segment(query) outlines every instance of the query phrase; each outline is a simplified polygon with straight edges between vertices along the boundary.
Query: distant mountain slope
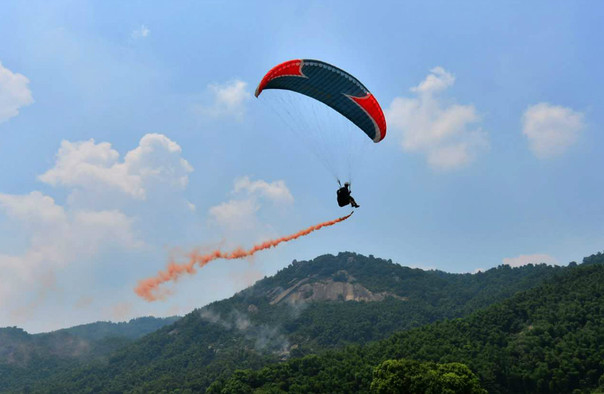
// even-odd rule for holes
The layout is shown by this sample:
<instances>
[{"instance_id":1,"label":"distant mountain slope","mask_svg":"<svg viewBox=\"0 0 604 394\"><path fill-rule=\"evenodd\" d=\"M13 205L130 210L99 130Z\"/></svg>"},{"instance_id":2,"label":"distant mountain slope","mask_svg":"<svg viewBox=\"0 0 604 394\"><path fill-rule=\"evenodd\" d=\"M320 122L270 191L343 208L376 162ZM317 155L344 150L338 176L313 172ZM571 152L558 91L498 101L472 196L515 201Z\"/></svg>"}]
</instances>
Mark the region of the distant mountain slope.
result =
<instances>
[{"instance_id":1,"label":"distant mountain slope","mask_svg":"<svg viewBox=\"0 0 604 394\"><path fill-rule=\"evenodd\" d=\"M108 322L99 322L77 326L46 333L30 334L19 328L14 327L0 328L0 390L51 375L59 369L73 367L83 361L101 358L135 340L166 325L175 322L179 317L160 318L150 317L142 317L125 322L116 323Z\"/></svg>"},{"instance_id":2,"label":"distant mountain slope","mask_svg":"<svg viewBox=\"0 0 604 394\"><path fill-rule=\"evenodd\" d=\"M181 317L156 318L152 317L142 317L125 322L114 323L110 322L98 322L76 326L46 333L30 334L19 328L15 327L0 328L0 363L9 364L13 363L20 364L27 363L27 360L37 356L56 356L66 358L74 357L79 358L93 357L99 353L94 351L96 347L104 346L108 344L107 340L135 340L166 325L171 324ZM102 350L103 354L108 351Z\"/></svg>"},{"instance_id":3,"label":"distant mountain slope","mask_svg":"<svg viewBox=\"0 0 604 394\"><path fill-rule=\"evenodd\" d=\"M96 341L111 337L121 337L134 340L157 330L162 327L173 323L182 317L175 316L164 318L158 318L149 316L132 319L127 322L105 322L101 321L93 323L80 325L55 331L46 335L52 335L60 333L67 333L89 341ZM41 336L46 334L37 334Z\"/></svg>"},{"instance_id":4,"label":"distant mountain slope","mask_svg":"<svg viewBox=\"0 0 604 394\"><path fill-rule=\"evenodd\" d=\"M604 391L604 286L604 255L598 254L585 259L585 265L578 267L574 264L565 271L537 287L517 294L509 299L472 314L465 318L437 322L415 329L397 333L385 340L362 347L354 346L345 349L271 365L258 371L246 371L238 373L225 381L219 380L212 385L210 392L228 392L228 387L236 387L243 392L262 391L267 389L299 392L298 387L322 387L319 392L368 392L374 367L384 360L405 358L443 363L463 362L479 375L482 385L491 393L581 393L595 390Z\"/></svg>"},{"instance_id":5,"label":"distant mountain slope","mask_svg":"<svg viewBox=\"0 0 604 394\"><path fill-rule=\"evenodd\" d=\"M334 347L386 338L394 332L420 326L441 319L459 317L541 283L545 279L564 272L567 268L542 265L513 268L501 266L479 274L456 274L407 268L385 260L348 253L341 253L337 256L325 255L311 261L297 262L228 299L210 304L114 353L105 364L93 363L33 386L40 391L52 392L102 390L121 392L131 390L147 392L161 388L176 389L204 390L211 382L237 368L257 368L269 362L300 356Z\"/></svg>"}]
</instances>

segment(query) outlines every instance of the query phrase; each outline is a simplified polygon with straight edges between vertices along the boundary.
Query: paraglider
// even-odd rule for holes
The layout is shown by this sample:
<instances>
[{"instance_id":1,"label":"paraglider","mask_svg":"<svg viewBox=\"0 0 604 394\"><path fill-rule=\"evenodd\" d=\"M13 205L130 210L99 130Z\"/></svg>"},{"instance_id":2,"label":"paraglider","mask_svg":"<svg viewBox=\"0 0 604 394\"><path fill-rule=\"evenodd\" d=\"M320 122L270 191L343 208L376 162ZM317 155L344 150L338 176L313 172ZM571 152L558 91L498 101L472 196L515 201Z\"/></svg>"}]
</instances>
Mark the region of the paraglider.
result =
<instances>
[{"instance_id":1,"label":"paraglider","mask_svg":"<svg viewBox=\"0 0 604 394\"><path fill-rule=\"evenodd\" d=\"M271 69L264 77L256 89L255 96L258 97L264 90L271 89L288 90L311 98L329 107L349 120L355 132L360 129L375 143L382 141L386 134L386 121L382 110L374 96L355 77L336 67L321 61L304 59L287 61ZM201 253L197 250L187 253L187 262L170 261L165 270L159 271L157 275L140 281L134 290L139 296L148 301L154 301L162 298L165 294L160 287L167 282L176 281L183 275L196 273L196 268L201 268L213 261L220 259L228 260L241 259L308 235L323 228L332 226L350 218L354 211L333 220L324 221L288 235L261 242L248 249L241 247L228 251L217 249L208 253ZM342 207L350 205L354 208L360 207L351 195L351 184L349 180L342 187L337 176L336 178L341 187L337 191L338 206ZM324 129L319 128L322 132L326 130L332 134L345 134L344 130ZM367 140L361 135L363 142Z\"/></svg>"},{"instance_id":2,"label":"paraglider","mask_svg":"<svg viewBox=\"0 0 604 394\"><path fill-rule=\"evenodd\" d=\"M262 92L269 89L288 90L311 98L326 105L349 120L354 125L353 130L361 130L375 143L382 141L386 134L386 123L384 114L378 102L369 90L357 79L346 71L322 61L309 59L297 59L284 62L272 68L262 79L255 92L255 96L259 97ZM339 206L343 207L349 204L355 208L359 206L350 195L350 182L346 182L337 192ZM342 130L328 130L319 127L320 136L322 140L325 133L341 134ZM339 174L334 174L339 184Z\"/></svg>"},{"instance_id":3,"label":"paraglider","mask_svg":"<svg viewBox=\"0 0 604 394\"><path fill-rule=\"evenodd\" d=\"M262 79L255 92L257 98L265 89L282 89L297 92L315 99L329 106L347 118L361 129L376 143L382 141L386 134L386 121L382 110L376 99L363 84L350 74L336 67L324 62L316 60L301 59L287 61L272 68Z\"/></svg>"},{"instance_id":4,"label":"paraglider","mask_svg":"<svg viewBox=\"0 0 604 394\"><path fill-rule=\"evenodd\" d=\"M352 196L351 197L350 183L346 182L344 185L337 190L337 199L339 207L343 207L350 204L354 208L358 208L360 207L356 202Z\"/></svg>"}]
</instances>

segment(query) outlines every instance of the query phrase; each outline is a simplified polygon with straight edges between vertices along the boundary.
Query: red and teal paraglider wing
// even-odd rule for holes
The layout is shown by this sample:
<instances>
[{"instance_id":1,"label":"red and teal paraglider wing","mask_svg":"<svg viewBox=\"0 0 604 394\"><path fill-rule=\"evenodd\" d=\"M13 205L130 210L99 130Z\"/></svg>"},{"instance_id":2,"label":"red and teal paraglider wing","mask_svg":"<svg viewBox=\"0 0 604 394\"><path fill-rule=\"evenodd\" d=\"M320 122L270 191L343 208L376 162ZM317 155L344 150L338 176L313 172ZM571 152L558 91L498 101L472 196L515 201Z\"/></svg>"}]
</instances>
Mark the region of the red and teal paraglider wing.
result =
<instances>
[{"instance_id":1,"label":"red and teal paraglider wing","mask_svg":"<svg viewBox=\"0 0 604 394\"><path fill-rule=\"evenodd\" d=\"M376 99L361 82L348 73L334 66L318 60L299 59L285 62L271 69L264 77L257 88L255 94L257 98L264 89L282 89L297 92L315 99L329 106L347 118L361 129L376 143L382 140L386 134L386 121L382 110Z\"/></svg>"}]
</instances>

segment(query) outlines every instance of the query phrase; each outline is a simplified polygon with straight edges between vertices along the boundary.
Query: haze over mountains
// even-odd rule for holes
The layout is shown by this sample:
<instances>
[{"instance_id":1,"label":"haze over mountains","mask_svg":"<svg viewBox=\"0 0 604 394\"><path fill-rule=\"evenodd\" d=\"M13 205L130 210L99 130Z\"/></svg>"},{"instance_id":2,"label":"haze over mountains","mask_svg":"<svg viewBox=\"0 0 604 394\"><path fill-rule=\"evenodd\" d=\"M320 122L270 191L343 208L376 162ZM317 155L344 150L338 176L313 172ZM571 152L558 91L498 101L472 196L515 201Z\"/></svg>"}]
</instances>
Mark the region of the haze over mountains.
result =
<instances>
[{"instance_id":1,"label":"haze over mountains","mask_svg":"<svg viewBox=\"0 0 604 394\"><path fill-rule=\"evenodd\" d=\"M286 268L227 299L197 309L182 318L157 319L143 318L124 324L98 323L32 336L16 328L0 329L0 391L67 392L148 392L166 390L232 392L233 388L308 392L369 391L374 367L387 360L404 358L441 363L462 362L479 378L480 385L492 392L563 392L567 389L596 389L603 372L601 362L604 342L602 301L604 274L602 254L587 257L581 266L530 265L514 268L505 265L475 274L457 274L408 268L382 259L341 252L338 256L324 255L310 261L294 261ZM305 360L305 367L295 367L297 360ZM562 379L557 369L573 377ZM234 371L247 368L251 371L232 375Z\"/></svg>"}]
</instances>

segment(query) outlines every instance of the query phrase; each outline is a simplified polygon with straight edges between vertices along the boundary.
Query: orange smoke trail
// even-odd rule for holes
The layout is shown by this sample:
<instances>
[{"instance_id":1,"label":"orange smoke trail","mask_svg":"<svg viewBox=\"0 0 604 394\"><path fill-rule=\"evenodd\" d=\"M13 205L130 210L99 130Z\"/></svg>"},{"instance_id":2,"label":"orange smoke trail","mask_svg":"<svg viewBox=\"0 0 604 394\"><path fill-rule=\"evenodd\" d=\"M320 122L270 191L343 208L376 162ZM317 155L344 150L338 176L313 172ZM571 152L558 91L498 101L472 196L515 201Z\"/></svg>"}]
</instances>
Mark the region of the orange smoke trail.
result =
<instances>
[{"instance_id":1,"label":"orange smoke trail","mask_svg":"<svg viewBox=\"0 0 604 394\"><path fill-rule=\"evenodd\" d=\"M156 293L160 285L166 282L176 280L185 273L190 274L195 273L195 265L202 267L212 261L220 258L225 259L238 259L254 255L256 252L274 247L281 243L290 241L309 234L324 227L328 227L345 220L349 218L353 212L340 218L314 225L296 233L273 240L269 240L254 246L249 251L242 248L238 248L230 252L224 252L217 250L210 253L201 255L195 250L190 254L188 263L178 264L172 261L168 265L166 271L159 271L157 276L145 279L140 281L134 290L136 294L148 301L155 301L160 297Z\"/></svg>"}]
</instances>

